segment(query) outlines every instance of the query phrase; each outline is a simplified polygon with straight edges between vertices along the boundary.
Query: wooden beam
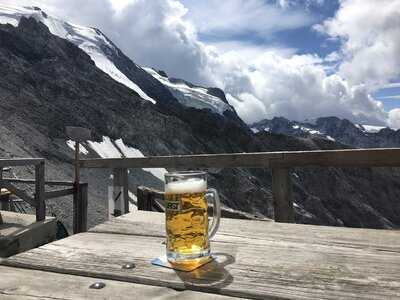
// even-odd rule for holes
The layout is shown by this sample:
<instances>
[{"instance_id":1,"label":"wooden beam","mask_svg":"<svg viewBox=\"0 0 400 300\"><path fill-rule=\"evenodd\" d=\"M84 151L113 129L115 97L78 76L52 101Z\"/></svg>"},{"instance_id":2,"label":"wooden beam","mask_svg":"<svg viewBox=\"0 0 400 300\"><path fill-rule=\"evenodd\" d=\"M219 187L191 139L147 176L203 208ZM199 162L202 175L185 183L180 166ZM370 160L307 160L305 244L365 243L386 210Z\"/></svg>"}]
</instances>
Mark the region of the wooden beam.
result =
<instances>
[{"instance_id":1,"label":"wooden beam","mask_svg":"<svg viewBox=\"0 0 400 300\"><path fill-rule=\"evenodd\" d=\"M0 159L0 167L7 167L20 166L37 165L45 162L43 158L17 158L15 159Z\"/></svg>"},{"instance_id":2,"label":"wooden beam","mask_svg":"<svg viewBox=\"0 0 400 300\"><path fill-rule=\"evenodd\" d=\"M35 184L36 181L33 179L27 179L9 178L3 178L4 181L7 181L13 183L31 184ZM46 186L47 185L60 186L73 186L74 184L74 182L70 181L45 181Z\"/></svg>"},{"instance_id":3,"label":"wooden beam","mask_svg":"<svg viewBox=\"0 0 400 300\"><path fill-rule=\"evenodd\" d=\"M387 149L383 148L381 149L356 149L334 150L310 151L282 152L284 158L272 162L272 167L300 167L304 166L337 167L400 167L400 148Z\"/></svg>"},{"instance_id":4,"label":"wooden beam","mask_svg":"<svg viewBox=\"0 0 400 300\"><path fill-rule=\"evenodd\" d=\"M130 158L96 159L85 159L79 161L79 165L84 168L177 168L203 168L216 167L220 168L239 167L259 168L270 167L289 167L312 166L353 167L400 167L400 148L380 149L356 149L334 150L280 152L241 153L231 154L213 154L191 155L165 156Z\"/></svg>"},{"instance_id":5,"label":"wooden beam","mask_svg":"<svg viewBox=\"0 0 400 300\"><path fill-rule=\"evenodd\" d=\"M292 184L291 179L288 168L272 168L272 189L274 205L274 213L275 221L277 222L294 223L294 210L293 205Z\"/></svg>"},{"instance_id":6,"label":"wooden beam","mask_svg":"<svg viewBox=\"0 0 400 300\"><path fill-rule=\"evenodd\" d=\"M193 155L163 156L149 157L127 158L95 159L88 159L80 160L80 166L83 168L161 168L203 168L226 167L269 167L271 160L283 158L282 154L277 152L278 153L251 153L229 154L211 154Z\"/></svg>"},{"instance_id":7,"label":"wooden beam","mask_svg":"<svg viewBox=\"0 0 400 300\"><path fill-rule=\"evenodd\" d=\"M59 190L53 191L45 192L45 199L49 199L61 197L71 195L73 195L75 191L75 188L70 188L68 189Z\"/></svg>"},{"instance_id":8,"label":"wooden beam","mask_svg":"<svg viewBox=\"0 0 400 300\"><path fill-rule=\"evenodd\" d=\"M45 164L43 160L41 163L35 166L35 178L36 182L35 189L36 211L36 217L37 221L41 221L45 220L46 215L45 198Z\"/></svg>"}]
</instances>

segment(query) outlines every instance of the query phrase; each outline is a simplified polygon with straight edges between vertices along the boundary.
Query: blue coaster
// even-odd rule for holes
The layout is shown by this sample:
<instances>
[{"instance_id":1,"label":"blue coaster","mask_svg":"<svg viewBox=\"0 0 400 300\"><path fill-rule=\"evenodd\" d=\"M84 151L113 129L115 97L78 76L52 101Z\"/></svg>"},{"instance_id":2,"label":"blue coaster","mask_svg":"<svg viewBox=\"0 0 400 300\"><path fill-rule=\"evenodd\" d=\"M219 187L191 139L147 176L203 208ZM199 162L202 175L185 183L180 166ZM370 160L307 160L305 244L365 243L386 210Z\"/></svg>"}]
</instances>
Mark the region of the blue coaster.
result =
<instances>
[{"instance_id":1,"label":"blue coaster","mask_svg":"<svg viewBox=\"0 0 400 300\"><path fill-rule=\"evenodd\" d=\"M168 261L166 255L162 256L152 260L150 263L154 265L163 267L180 271L189 272L199 268L210 262L215 258L212 256L207 259L202 259L201 261L194 263L187 263L173 264Z\"/></svg>"}]
</instances>

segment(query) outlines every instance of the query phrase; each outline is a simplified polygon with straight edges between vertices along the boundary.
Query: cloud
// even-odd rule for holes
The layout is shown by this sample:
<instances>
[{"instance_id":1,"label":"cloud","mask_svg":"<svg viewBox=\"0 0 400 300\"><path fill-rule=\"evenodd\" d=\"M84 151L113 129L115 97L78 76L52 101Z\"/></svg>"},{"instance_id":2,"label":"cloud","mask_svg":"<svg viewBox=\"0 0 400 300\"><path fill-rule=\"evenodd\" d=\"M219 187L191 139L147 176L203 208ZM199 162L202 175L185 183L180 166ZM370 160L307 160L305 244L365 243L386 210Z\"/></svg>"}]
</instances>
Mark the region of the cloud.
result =
<instances>
[{"instance_id":1,"label":"cloud","mask_svg":"<svg viewBox=\"0 0 400 300\"><path fill-rule=\"evenodd\" d=\"M321 6L324 4L325 0L305 0L301 1L295 0L277 0L277 4L281 7L284 8L288 8L302 6L306 8L309 8L313 6Z\"/></svg>"},{"instance_id":2,"label":"cloud","mask_svg":"<svg viewBox=\"0 0 400 300\"><path fill-rule=\"evenodd\" d=\"M389 112L389 116L388 123L389 127L396 129L400 129L400 108L395 108L397 109L393 109Z\"/></svg>"},{"instance_id":3,"label":"cloud","mask_svg":"<svg viewBox=\"0 0 400 300\"><path fill-rule=\"evenodd\" d=\"M308 25L308 16L289 9L289 15L281 14L277 4L262 6L265 1L257 0L234 0L224 3L215 0L195 1L199 11L194 12L184 5L191 1L165 0L123 0L94 0L80 1L42 0L40 5L35 1L25 1L44 7L50 12L79 24L98 27L112 39L120 48L138 64L165 70L170 75L201 84L217 86L224 89L229 94L228 98L246 122L252 122L275 116L283 116L295 120L332 115L347 118L360 123L384 124L388 117L381 103L370 96L369 82L376 82L382 71L384 79L399 71L390 70L389 64L397 61L392 55L394 44L388 40L387 61L381 62L379 55L376 65L372 54L368 54L362 62L359 53L369 53L367 47L375 48L375 38L365 45L366 36L376 37L382 43L400 27L384 21L382 16L391 16L392 22L396 23L395 14L385 8L383 13L378 13L379 23L370 14L370 10L377 11L370 0L343 1L337 15L319 26L320 31L342 41L342 50L325 58L310 54L297 55L295 49L259 46L235 39L210 43L199 40L199 30L208 33L232 32L256 32L259 36L280 29ZM351 2L358 4L365 18L357 15L358 20L367 20L376 26L360 26L345 16L348 7L352 8ZM334 68L326 65L328 60L337 64ZM388 33L365 34L373 30ZM363 68L373 71L366 72Z\"/></svg>"},{"instance_id":4,"label":"cloud","mask_svg":"<svg viewBox=\"0 0 400 300\"><path fill-rule=\"evenodd\" d=\"M348 80L352 84L366 84L372 86L382 85L399 76L400 72L400 1L386 0L341 0L340 7L334 18L327 20L320 25L314 28L319 31L340 40L342 44L341 51L344 59L341 64L339 70L339 74Z\"/></svg>"},{"instance_id":5,"label":"cloud","mask_svg":"<svg viewBox=\"0 0 400 300\"><path fill-rule=\"evenodd\" d=\"M282 56L278 53L272 51L256 57L244 57L232 51L215 57L214 66L210 72L215 82L231 93L234 99L228 97L237 110L240 116L247 122L254 122L266 117L283 116L296 120L333 115L349 119L366 124L383 124L387 116L383 109L382 104L371 97L365 85L351 86L343 78L336 74L328 75L319 57L314 55L293 55L289 57Z\"/></svg>"},{"instance_id":6,"label":"cloud","mask_svg":"<svg viewBox=\"0 0 400 300\"><path fill-rule=\"evenodd\" d=\"M205 1L191 0L186 0L182 2L189 8L187 18L196 25L197 31L211 39L219 39L226 40L235 37L245 38L253 35L264 38L270 39L273 34L280 31L285 30L308 26L315 22L314 17L310 14L303 10L296 9L284 10L278 5L261 0L234 0L224 1L222 6L220 0L209 0Z\"/></svg>"}]
</instances>

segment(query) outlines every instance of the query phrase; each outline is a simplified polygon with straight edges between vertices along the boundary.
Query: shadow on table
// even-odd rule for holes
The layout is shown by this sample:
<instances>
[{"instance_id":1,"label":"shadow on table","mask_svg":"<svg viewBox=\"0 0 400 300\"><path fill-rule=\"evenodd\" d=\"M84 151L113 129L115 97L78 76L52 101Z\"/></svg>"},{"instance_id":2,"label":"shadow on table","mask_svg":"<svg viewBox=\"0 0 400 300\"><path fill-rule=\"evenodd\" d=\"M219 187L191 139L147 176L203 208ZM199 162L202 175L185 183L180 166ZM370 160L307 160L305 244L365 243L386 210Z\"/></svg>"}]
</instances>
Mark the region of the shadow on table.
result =
<instances>
[{"instance_id":1,"label":"shadow on table","mask_svg":"<svg viewBox=\"0 0 400 300\"><path fill-rule=\"evenodd\" d=\"M211 289L219 289L229 285L233 280L233 278L229 272L225 268L226 266L235 262L235 258L231 255L226 253L213 253L214 259L210 262L201 267L190 272L175 271L180 278L184 283L187 287L196 288L207 287Z\"/></svg>"}]
</instances>

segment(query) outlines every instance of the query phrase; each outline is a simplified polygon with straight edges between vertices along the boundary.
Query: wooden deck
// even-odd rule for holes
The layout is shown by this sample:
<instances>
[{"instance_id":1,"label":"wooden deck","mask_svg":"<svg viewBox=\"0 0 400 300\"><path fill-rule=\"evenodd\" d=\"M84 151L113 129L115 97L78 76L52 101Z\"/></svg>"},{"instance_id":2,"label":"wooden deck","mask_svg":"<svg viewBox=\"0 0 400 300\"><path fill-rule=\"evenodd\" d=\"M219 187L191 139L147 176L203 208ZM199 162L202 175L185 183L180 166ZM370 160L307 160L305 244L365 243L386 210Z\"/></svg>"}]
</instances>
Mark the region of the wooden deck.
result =
<instances>
[{"instance_id":1,"label":"wooden deck","mask_svg":"<svg viewBox=\"0 0 400 300\"><path fill-rule=\"evenodd\" d=\"M340 228L257 221L222 219L220 230L212 243L212 248L217 260L189 273L175 271L151 265L149 261L165 253L164 236L164 214L152 212L134 212L97 226L87 233L83 233L16 255L1 262L0 296L29 294L30 299L52 297L66 299L87 297L91 299L129 297L151 298L159 296L161 300L176 297L195 299L209 299L221 295L257 299L400 299L400 231ZM91 283L96 281L106 282L106 288L94 291L88 288ZM137 267L128 270L121 267L126 263L134 263ZM41 270L40 277L38 273L26 269Z\"/></svg>"}]
</instances>

